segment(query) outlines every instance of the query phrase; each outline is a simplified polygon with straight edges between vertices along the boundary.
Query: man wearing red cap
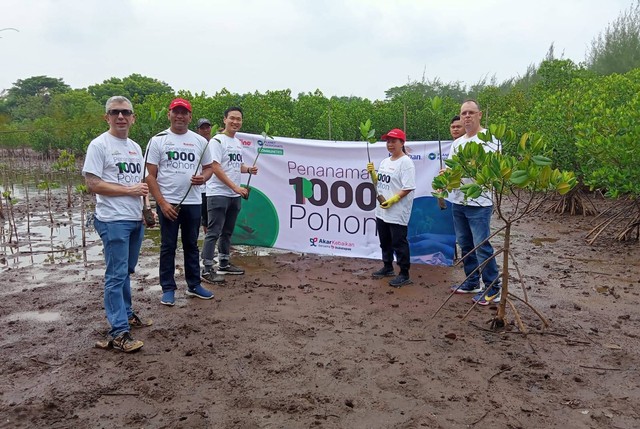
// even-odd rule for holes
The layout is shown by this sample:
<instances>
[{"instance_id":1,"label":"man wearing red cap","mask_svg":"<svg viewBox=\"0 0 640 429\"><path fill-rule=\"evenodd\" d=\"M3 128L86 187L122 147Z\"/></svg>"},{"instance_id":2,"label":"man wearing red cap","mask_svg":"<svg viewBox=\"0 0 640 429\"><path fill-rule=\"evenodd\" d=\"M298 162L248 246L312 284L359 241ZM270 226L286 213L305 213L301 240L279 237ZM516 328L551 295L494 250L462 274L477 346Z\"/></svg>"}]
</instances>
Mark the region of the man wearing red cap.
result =
<instances>
[{"instance_id":1,"label":"man wearing red cap","mask_svg":"<svg viewBox=\"0 0 640 429\"><path fill-rule=\"evenodd\" d=\"M382 254L383 267L371 275L375 278L390 277L396 275L393 267L394 253L400 270L399 274L389 281L389 285L393 287L401 287L412 282L409 275L410 261L410 252L407 238L408 224L411 214L415 185L415 166L412 160L407 156L404 146L406 139L405 133L399 129L393 129L381 137L386 141L387 149L391 156L381 161L378 171L375 171L373 163L367 164L367 169L374 184L377 188L377 193L385 199L376 209L376 223Z\"/></svg>"},{"instance_id":2,"label":"man wearing red cap","mask_svg":"<svg viewBox=\"0 0 640 429\"><path fill-rule=\"evenodd\" d=\"M186 99L176 98L170 103L168 115L171 127L151 138L147 148L147 182L149 190L156 200L161 234L160 262L159 267L162 292L161 304L171 306L175 305L175 291L177 287L175 280L175 256L177 245L178 232L180 228L184 254L184 271L188 288L185 295L211 300L215 295L201 285L199 267L199 253L197 241L201 214L201 199L200 188L212 175L212 158L205 138L188 129L189 124L192 119L192 107Z\"/></svg>"}]
</instances>

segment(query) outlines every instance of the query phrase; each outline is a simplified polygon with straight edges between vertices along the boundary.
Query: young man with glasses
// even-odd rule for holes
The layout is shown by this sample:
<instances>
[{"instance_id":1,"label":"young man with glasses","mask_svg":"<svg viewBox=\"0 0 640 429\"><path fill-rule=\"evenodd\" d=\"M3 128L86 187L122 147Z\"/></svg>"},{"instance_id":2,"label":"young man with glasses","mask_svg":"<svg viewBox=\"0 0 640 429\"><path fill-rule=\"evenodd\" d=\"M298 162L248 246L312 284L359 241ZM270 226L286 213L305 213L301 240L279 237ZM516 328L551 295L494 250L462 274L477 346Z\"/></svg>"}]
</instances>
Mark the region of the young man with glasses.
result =
<instances>
[{"instance_id":1,"label":"young man with glasses","mask_svg":"<svg viewBox=\"0 0 640 429\"><path fill-rule=\"evenodd\" d=\"M113 348L125 352L133 352L143 347L143 342L132 338L130 328L148 326L150 322L144 322L132 311L130 276L135 270L139 255L144 233L142 213L143 199L148 195L148 186L142 182L142 174L144 167L144 160L140 146L128 137L129 130L135 121L131 102L123 96L113 96L107 101L105 119L109 125L109 130L97 137L89 144L82 172L89 191L96 194L96 208L94 225L102 240L106 265L104 291L104 305L107 318L111 326L109 333L112 339L109 343Z\"/></svg>"},{"instance_id":2,"label":"young man with glasses","mask_svg":"<svg viewBox=\"0 0 640 429\"><path fill-rule=\"evenodd\" d=\"M241 173L258 174L258 166L248 166L242 162L242 143L235 135L242 128L243 118L243 110L239 107L230 107L224 113L224 131L213 137L210 145L213 162L213 170L214 174L207 183L206 189L208 212L208 225L203 247L202 255L203 263L202 280L209 282L219 282L222 275L244 275L244 270L230 263L230 252L231 238L241 206L241 197L248 198L249 190L240 186ZM218 246L218 269L213 269L213 258L216 245Z\"/></svg>"},{"instance_id":3,"label":"young man with glasses","mask_svg":"<svg viewBox=\"0 0 640 429\"><path fill-rule=\"evenodd\" d=\"M468 277L462 284L452 287L456 293L467 294L474 294L473 301L481 305L487 305L491 302L498 302L501 297L501 288L500 275L495 258L488 260L493 254L493 248L489 241L484 241L491 235L490 224L493 208L492 194L484 193L477 198L464 201L464 196L458 188L449 193L447 200L452 203L452 211L456 239L461 248L465 275ZM465 130L465 134L456 139L451 148L449 158L469 142L475 142L483 145L486 152L500 150L496 141L485 143L478 138L478 133L487 131L479 125L482 115L479 104L474 100L467 100L462 104L460 116ZM472 183L472 179L464 177L460 183L465 184ZM479 273L476 268L485 264ZM476 250L471 252L476 246L480 246ZM481 276L484 288L480 283Z\"/></svg>"},{"instance_id":4,"label":"young man with glasses","mask_svg":"<svg viewBox=\"0 0 640 429\"><path fill-rule=\"evenodd\" d=\"M192 105L185 99L177 98L170 103L168 115L170 128L152 137L147 148L147 182L149 190L156 200L161 234L160 264L159 268L162 293L161 304L172 307L175 303L175 292L177 288L175 277L175 259L179 229L181 234L184 256L184 269L187 286L186 295L203 299L212 299L215 294L201 286L199 264L199 252L197 243L201 213L201 188L212 175L212 159L207 140L189 129L188 126L192 119Z\"/></svg>"}]
</instances>

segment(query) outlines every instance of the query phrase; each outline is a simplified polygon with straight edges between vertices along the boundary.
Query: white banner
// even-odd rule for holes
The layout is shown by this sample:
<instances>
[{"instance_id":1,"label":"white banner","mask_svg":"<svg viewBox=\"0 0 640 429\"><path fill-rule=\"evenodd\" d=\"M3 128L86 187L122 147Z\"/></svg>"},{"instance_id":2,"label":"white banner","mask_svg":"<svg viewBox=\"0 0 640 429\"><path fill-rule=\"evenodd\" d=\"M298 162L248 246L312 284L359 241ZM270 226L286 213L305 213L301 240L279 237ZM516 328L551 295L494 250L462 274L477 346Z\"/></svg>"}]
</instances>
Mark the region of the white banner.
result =
<instances>
[{"instance_id":1,"label":"white banner","mask_svg":"<svg viewBox=\"0 0 640 429\"><path fill-rule=\"evenodd\" d=\"M380 259L381 255L374 212L376 202L375 189L366 170L367 158L367 142L342 142L280 138L262 140L262 136L238 133L237 137L243 142L243 163L252 165L260 148L257 164L260 174L251 177L249 199L242 201L242 207L232 239L233 243L277 248L301 252L353 257ZM407 151L416 165L416 187L412 213L408 228L408 235L412 262L439 265L452 265L455 239L450 208L441 211L432 195L431 181L440 169L438 141L406 142ZM377 168L381 160L389 156L384 141L368 145L372 161ZM452 142L442 142L442 155L445 160ZM242 178L246 181L249 176L245 174Z\"/></svg>"}]
</instances>

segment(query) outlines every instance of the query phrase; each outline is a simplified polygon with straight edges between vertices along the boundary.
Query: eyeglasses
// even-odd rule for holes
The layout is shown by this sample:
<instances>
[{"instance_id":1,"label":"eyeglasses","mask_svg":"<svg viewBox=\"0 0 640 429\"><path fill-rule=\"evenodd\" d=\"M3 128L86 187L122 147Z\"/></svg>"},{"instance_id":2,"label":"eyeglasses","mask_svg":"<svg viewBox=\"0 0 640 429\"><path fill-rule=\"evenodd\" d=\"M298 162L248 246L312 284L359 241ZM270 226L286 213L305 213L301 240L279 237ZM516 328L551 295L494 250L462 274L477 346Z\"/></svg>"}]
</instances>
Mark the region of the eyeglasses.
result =
<instances>
[{"instance_id":1,"label":"eyeglasses","mask_svg":"<svg viewBox=\"0 0 640 429\"><path fill-rule=\"evenodd\" d=\"M130 117L133 113L133 111L128 109L111 109L106 113L111 116L118 116L121 114L125 117Z\"/></svg>"}]
</instances>

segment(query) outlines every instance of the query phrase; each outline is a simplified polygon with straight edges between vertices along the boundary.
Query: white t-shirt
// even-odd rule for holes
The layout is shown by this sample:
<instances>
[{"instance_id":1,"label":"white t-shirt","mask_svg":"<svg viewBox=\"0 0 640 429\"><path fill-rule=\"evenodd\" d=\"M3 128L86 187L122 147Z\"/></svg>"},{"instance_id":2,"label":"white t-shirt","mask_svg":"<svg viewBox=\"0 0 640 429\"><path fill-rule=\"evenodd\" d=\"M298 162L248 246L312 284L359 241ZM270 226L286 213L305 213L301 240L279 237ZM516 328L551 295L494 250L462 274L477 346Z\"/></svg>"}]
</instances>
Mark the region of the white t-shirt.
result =
<instances>
[{"instance_id":1,"label":"white t-shirt","mask_svg":"<svg viewBox=\"0 0 640 429\"><path fill-rule=\"evenodd\" d=\"M238 138L229 136L224 134L218 134L210 140L210 150L213 160L221 165L222 169L229 179L239 186L241 181L242 152L242 143ZM206 196L216 196L239 197L240 195L236 193L226 185L214 174L206 184Z\"/></svg>"},{"instance_id":2,"label":"white t-shirt","mask_svg":"<svg viewBox=\"0 0 640 429\"><path fill-rule=\"evenodd\" d=\"M387 200L402 190L414 190L416 186L415 183L415 167L414 163L409 156L405 155L394 161L390 157L383 160L378 169L378 173L377 192ZM378 203L375 213L376 217L388 223L403 225L408 225L411 213L414 196L414 192L410 192L397 203L386 209L381 208Z\"/></svg>"},{"instance_id":3,"label":"white t-shirt","mask_svg":"<svg viewBox=\"0 0 640 429\"><path fill-rule=\"evenodd\" d=\"M467 138L465 134L454 141L449 153L449 159L469 142L473 141L483 145L485 152L498 150L498 142L494 140L491 142L486 143L479 139L477 135L470 138ZM480 206L485 207L493 205L492 196L489 192L484 192L480 197L467 200L466 204L472 206ZM458 188L451 191L446 199L450 202L455 204L464 205L464 195ZM474 180L469 178L461 178L461 185L474 183ZM486 129L481 129L480 132L486 132Z\"/></svg>"},{"instance_id":4,"label":"white t-shirt","mask_svg":"<svg viewBox=\"0 0 640 429\"><path fill-rule=\"evenodd\" d=\"M198 205L202 202L200 186L191 186L191 176L202 173L202 166L212 163L211 155L207 147L207 139L190 130L183 134L175 134L168 128L150 139L147 149L147 163L158 166L157 180L162 196L171 204L179 204L187 192L190 192L181 204L188 205Z\"/></svg>"},{"instance_id":5,"label":"white t-shirt","mask_svg":"<svg viewBox=\"0 0 640 429\"><path fill-rule=\"evenodd\" d=\"M88 147L82 172L84 177L88 173L95 175L105 182L119 184L125 186L132 186L141 182L144 165L144 160L140 146L131 139L120 139L107 132L92 140ZM96 218L103 222L109 222L121 220L138 221L142 219L142 197L128 196L109 196L96 194Z\"/></svg>"}]
</instances>

